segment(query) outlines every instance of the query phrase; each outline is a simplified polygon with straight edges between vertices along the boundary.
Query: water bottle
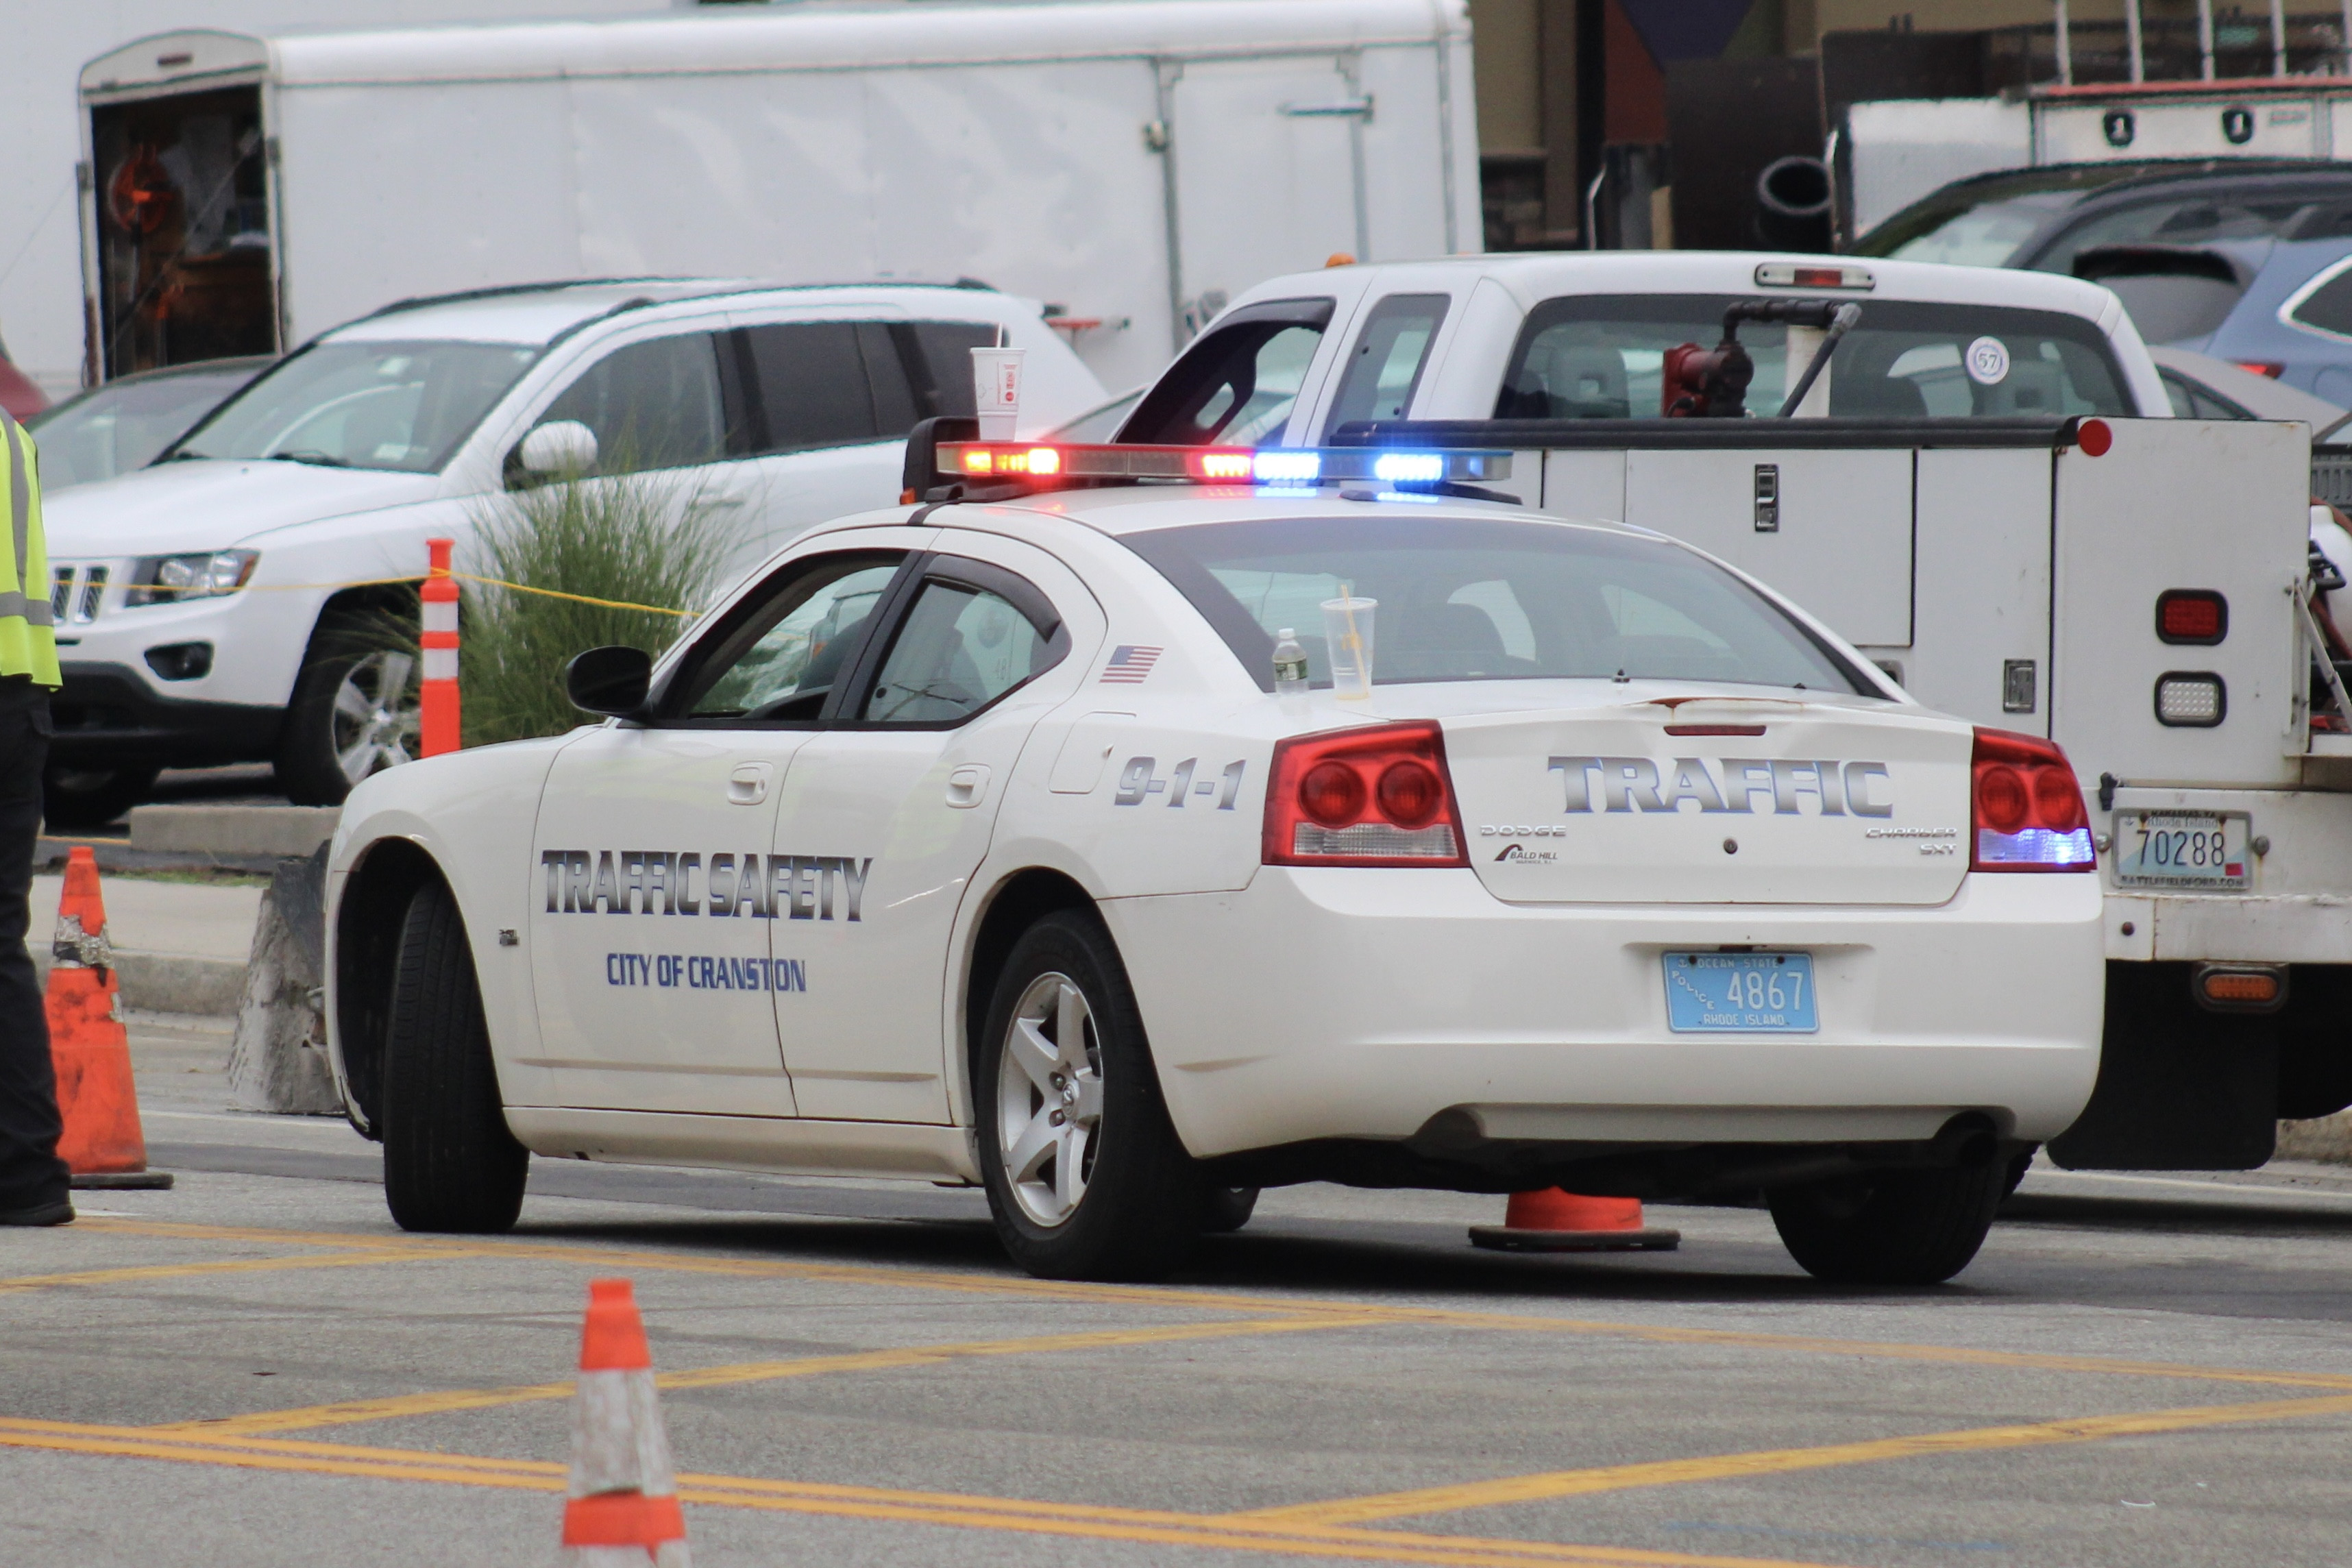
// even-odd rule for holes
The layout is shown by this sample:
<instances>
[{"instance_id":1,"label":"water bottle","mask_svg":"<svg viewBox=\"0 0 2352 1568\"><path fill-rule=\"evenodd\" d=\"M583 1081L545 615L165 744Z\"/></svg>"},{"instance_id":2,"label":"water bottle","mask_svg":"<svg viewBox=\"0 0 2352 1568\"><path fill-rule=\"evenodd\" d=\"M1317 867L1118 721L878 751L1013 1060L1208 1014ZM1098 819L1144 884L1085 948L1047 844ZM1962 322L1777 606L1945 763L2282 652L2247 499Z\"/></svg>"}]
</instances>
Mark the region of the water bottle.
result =
<instances>
[{"instance_id":1,"label":"water bottle","mask_svg":"<svg viewBox=\"0 0 2352 1568\"><path fill-rule=\"evenodd\" d=\"M1307 653L1296 638L1295 628L1282 628L1278 633L1273 657L1276 692L1279 698L1305 698L1309 692L1308 666Z\"/></svg>"}]
</instances>

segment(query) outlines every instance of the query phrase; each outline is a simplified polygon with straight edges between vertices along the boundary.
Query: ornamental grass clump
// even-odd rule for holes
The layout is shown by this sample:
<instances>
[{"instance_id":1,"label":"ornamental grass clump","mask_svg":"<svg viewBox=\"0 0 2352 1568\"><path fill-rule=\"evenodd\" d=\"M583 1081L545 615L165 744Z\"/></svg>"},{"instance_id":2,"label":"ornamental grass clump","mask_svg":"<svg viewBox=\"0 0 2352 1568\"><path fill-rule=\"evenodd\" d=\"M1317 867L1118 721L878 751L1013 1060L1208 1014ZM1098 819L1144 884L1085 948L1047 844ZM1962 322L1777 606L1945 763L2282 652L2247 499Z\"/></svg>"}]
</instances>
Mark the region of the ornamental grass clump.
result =
<instances>
[{"instance_id":1,"label":"ornamental grass clump","mask_svg":"<svg viewBox=\"0 0 2352 1568\"><path fill-rule=\"evenodd\" d=\"M564 668L573 656L593 647L628 644L657 656L694 624L690 613L709 602L736 542L698 486L643 473L551 483L492 498L477 512L475 538L458 570L521 585L653 608L616 608L467 582L462 584L460 671L463 741L468 746L562 733L588 720L564 695Z\"/></svg>"}]
</instances>

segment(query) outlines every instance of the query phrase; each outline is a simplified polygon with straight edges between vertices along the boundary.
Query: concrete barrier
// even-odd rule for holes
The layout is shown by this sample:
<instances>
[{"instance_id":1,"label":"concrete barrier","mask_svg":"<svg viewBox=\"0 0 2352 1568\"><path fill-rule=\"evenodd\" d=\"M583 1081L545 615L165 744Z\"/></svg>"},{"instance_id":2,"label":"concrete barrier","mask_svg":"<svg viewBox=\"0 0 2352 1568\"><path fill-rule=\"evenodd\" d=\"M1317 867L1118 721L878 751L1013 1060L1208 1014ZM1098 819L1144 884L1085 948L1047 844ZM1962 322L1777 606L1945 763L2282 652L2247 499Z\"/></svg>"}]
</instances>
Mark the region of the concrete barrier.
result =
<instances>
[{"instance_id":1,"label":"concrete barrier","mask_svg":"<svg viewBox=\"0 0 2352 1568\"><path fill-rule=\"evenodd\" d=\"M331 837L341 813L334 807L219 805L157 805L134 807L130 814L131 848L144 853L204 855L226 857L308 857Z\"/></svg>"}]
</instances>

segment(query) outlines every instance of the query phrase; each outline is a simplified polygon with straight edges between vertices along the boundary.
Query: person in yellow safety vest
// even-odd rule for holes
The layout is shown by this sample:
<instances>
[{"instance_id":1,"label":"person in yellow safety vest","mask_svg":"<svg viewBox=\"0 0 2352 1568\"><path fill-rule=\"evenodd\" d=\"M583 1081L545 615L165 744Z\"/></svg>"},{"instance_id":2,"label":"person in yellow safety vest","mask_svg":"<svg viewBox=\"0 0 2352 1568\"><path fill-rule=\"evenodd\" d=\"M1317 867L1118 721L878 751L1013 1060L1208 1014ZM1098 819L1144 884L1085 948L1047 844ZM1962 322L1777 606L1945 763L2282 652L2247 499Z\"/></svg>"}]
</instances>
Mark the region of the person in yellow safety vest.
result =
<instances>
[{"instance_id":1,"label":"person in yellow safety vest","mask_svg":"<svg viewBox=\"0 0 2352 1568\"><path fill-rule=\"evenodd\" d=\"M0 525L0 1226L53 1226L73 1220L68 1168L55 1154L61 1128L43 994L26 946L33 861L42 813L42 780L51 731L47 694L62 683L55 646L35 443L12 416L0 410L0 496L5 496L5 525Z\"/></svg>"}]
</instances>

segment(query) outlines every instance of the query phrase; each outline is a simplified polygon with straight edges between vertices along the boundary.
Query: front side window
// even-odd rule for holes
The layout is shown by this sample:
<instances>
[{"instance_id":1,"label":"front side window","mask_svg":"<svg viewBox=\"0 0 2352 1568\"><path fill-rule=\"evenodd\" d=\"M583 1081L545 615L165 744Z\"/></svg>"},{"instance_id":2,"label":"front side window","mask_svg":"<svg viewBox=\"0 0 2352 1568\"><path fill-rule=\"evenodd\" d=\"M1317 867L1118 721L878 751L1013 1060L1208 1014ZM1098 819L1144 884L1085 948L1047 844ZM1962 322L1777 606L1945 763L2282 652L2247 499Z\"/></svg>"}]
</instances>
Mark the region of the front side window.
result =
<instances>
[{"instance_id":1,"label":"front side window","mask_svg":"<svg viewBox=\"0 0 2352 1568\"><path fill-rule=\"evenodd\" d=\"M902 557L866 555L827 557L806 563L767 598L718 633L713 649L688 680L679 716L707 723L814 722L901 566Z\"/></svg>"},{"instance_id":2,"label":"front side window","mask_svg":"<svg viewBox=\"0 0 2352 1568\"><path fill-rule=\"evenodd\" d=\"M1178 528L1122 536L1122 540L1180 589L1267 690L1275 634L1291 627L1307 653L1311 682L1329 684L1322 604L1347 592L1372 599L1375 682L1624 678L1790 688L1877 695L1877 688L1786 614L1726 570L1670 542L1579 525L1423 517L1402 513Z\"/></svg>"},{"instance_id":3,"label":"front side window","mask_svg":"<svg viewBox=\"0 0 2352 1568\"><path fill-rule=\"evenodd\" d=\"M541 422L578 421L596 434L598 448L597 472L607 475L691 466L721 460L729 453L728 421L721 389L716 344L710 332L691 332L628 344L603 356L571 384L541 417Z\"/></svg>"},{"instance_id":4,"label":"front side window","mask_svg":"<svg viewBox=\"0 0 2352 1568\"><path fill-rule=\"evenodd\" d=\"M1262 302L1236 310L1187 350L1146 395L1119 434L1120 441L1138 444L1252 446L1278 439L1292 413L1337 301L1328 299Z\"/></svg>"},{"instance_id":5,"label":"front side window","mask_svg":"<svg viewBox=\"0 0 2352 1568\"><path fill-rule=\"evenodd\" d=\"M961 722L1048 667L1055 654L1052 642L1024 612L1002 595L974 584L936 580L925 583L904 620L858 717L876 724L935 724Z\"/></svg>"},{"instance_id":6,"label":"front side window","mask_svg":"<svg viewBox=\"0 0 2352 1568\"><path fill-rule=\"evenodd\" d=\"M2121 374L2096 324L2060 312L1944 303L1864 300L1859 323L1839 344L1825 374L1830 416L1869 418L2130 416L2134 411ZM1501 418L1615 419L1660 416L1664 353L1685 342L1710 347L1719 341L1729 296L1570 296L1547 301L1531 312L1514 352L1495 413ZM1751 414L1775 415L1808 363L1809 349L1791 364L1785 325L1744 321L1738 338L1757 366L1747 401Z\"/></svg>"},{"instance_id":7,"label":"front side window","mask_svg":"<svg viewBox=\"0 0 2352 1568\"><path fill-rule=\"evenodd\" d=\"M1326 430L1327 441L1347 423L1370 420L1404 419L1450 301L1448 295L1394 295L1382 300L1370 313L1348 362Z\"/></svg>"},{"instance_id":8,"label":"front side window","mask_svg":"<svg viewBox=\"0 0 2352 1568\"><path fill-rule=\"evenodd\" d=\"M437 472L539 355L538 348L514 344L441 342L396 342L360 341L321 343L285 360L224 405L172 447L166 458L278 460L410 472Z\"/></svg>"}]
</instances>

